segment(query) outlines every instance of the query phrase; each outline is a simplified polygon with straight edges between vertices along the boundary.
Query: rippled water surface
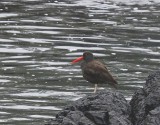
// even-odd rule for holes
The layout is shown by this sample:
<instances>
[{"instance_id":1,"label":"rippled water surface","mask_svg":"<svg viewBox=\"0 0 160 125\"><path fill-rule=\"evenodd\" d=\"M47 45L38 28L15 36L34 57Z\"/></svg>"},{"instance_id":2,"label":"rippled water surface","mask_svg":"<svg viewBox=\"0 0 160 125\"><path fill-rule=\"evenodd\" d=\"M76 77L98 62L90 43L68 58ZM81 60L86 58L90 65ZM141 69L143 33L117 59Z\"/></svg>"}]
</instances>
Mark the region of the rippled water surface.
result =
<instances>
[{"instance_id":1,"label":"rippled water surface","mask_svg":"<svg viewBox=\"0 0 160 125\"><path fill-rule=\"evenodd\" d=\"M70 62L87 50L93 52L96 57L103 60L119 83L118 90L124 94L128 100L130 99L134 91L140 87L142 87L148 74L159 69L160 61L160 4L159 0L138 0L124 0L122 3L122 0L64 0L1 0L0 3L0 124L13 124L18 125L39 124L43 124L50 119L55 117L55 114L66 105L93 92L93 85L87 82L83 79L79 65L70 66ZM99 86L99 91L106 89L112 89L106 85Z\"/></svg>"}]
</instances>

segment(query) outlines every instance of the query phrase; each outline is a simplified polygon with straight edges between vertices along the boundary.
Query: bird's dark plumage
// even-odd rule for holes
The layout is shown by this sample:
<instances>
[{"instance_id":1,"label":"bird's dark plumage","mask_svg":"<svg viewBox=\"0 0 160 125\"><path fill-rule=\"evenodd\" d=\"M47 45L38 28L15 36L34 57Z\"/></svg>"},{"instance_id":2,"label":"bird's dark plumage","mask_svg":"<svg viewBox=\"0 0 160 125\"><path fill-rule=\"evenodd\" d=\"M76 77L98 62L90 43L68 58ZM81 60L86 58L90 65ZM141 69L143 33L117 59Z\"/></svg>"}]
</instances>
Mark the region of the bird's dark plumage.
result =
<instances>
[{"instance_id":1,"label":"bird's dark plumage","mask_svg":"<svg viewBox=\"0 0 160 125\"><path fill-rule=\"evenodd\" d=\"M117 85L117 82L112 76L105 65L99 61L98 60L94 60L94 57L92 53L90 52L84 52L82 57L80 57L73 61L72 63L75 63L82 60L84 61L81 63L81 67L84 79L85 79L90 82L96 84L94 85L101 84L105 84L105 83L109 84L115 88L117 88L116 83Z\"/></svg>"},{"instance_id":2,"label":"bird's dark plumage","mask_svg":"<svg viewBox=\"0 0 160 125\"><path fill-rule=\"evenodd\" d=\"M109 72L107 68L106 68L104 64L103 64L97 60L94 60L90 61L86 63L85 60L83 63L82 61L81 67L83 75L84 78L88 81L95 84L103 84L107 83L116 88L117 88L116 86L117 82L115 80Z\"/></svg>"}]
</instances>

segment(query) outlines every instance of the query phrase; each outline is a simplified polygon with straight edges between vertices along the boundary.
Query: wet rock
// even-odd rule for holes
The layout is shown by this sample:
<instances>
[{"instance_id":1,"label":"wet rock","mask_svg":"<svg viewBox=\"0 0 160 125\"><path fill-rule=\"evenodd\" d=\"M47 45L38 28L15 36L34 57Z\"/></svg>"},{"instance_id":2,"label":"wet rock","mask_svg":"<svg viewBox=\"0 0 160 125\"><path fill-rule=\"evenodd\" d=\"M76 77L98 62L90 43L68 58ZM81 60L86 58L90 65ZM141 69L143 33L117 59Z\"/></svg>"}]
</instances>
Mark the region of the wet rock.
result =
<instances>
[{"instance_id":1,"label":"wet rock","mask_svg":"<svg viewBox=\"0 0 160 125\"><path fill-rule=\"evenodd\" d=\"M90 95L76 101L72 104L66 107L60 112L56 115L56 119L48 124L45 125L160 125L160 71L158 71L148 76L146 83L143 88L138 89L134 94L129 104L127 102L123 95L118 92L113 91L109 90Z\"/></svg>"},{"instance_id":2,"label":"wet rock","mask_svg":"<svg viewBox=\"0 0 160 125\"><path fill-rule=\"evenodd\" d=\"M146 81L146 83L142 89L137 90L133 96L132 100L130 102L131 108L131 112L130 117L133 124L134 125L160 125L160 71L158 71L154 73L150 75L149 75Z\"/></svg>"},{"instance_id":3,"label":"wet rock","mask_svg":"<svg viewBox=\"0 0 160 125\"><path fill-rule=\"evenodd\" d=\"M130 112L130 107L123 95L117 92L110 91L108 90L109 91L100 92L96 94L91 95L83 98L75 102L71 105L67 107L56 116L56 122L57 120L60 125L132 125L130 121L128 119Z\"/></svg>"},{"instance_id":4,"label":"wet rock","mask_svg":"<svg viewBox=\"0 0 160 125\"><path fill-rule=\"evenodd\" d=\"M160 125L160 106L156 108L155 109L150 111L147 116L146 119L145 119L143 124L146 125Z\"/></svg>"}]
</instances>

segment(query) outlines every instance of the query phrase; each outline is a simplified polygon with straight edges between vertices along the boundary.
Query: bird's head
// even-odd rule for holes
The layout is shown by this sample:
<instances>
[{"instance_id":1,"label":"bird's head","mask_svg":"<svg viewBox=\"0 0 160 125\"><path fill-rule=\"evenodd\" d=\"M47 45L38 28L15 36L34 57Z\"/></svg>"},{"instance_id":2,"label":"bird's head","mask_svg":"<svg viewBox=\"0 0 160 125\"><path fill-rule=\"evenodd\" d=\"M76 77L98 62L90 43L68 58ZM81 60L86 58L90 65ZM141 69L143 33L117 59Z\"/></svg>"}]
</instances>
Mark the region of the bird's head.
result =
<instances>
[{"instance_id":1,"label":"bird's head","mask_svg":"<svg viewBox=\"0 0 160 125\"><path fill-rule=\"evenodd\" d=\"M93 60L94 58L93 54L92 53L87 51L88 52L84 52L83 55L84 56L79 57L71 62L71 64L74 64L78 62L83 60L87 62L89 62Z\"/></svg>"}]
</instances>

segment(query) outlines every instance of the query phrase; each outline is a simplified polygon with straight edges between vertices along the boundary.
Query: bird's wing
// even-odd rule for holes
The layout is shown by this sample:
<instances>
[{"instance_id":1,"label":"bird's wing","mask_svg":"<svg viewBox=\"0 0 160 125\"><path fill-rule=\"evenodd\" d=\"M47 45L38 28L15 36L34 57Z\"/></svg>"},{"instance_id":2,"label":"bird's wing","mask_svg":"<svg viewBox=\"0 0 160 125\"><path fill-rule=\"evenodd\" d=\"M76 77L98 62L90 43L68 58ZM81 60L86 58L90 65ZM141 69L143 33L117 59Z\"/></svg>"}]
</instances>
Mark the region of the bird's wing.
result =
<instances>
[{"instance_id":1,"label":"bird's wing","mask_svg":"<svg viewBox=\"0 0 160 125\"><path fill-rule=\"evenodd\" d=\"M96 60L90 63L92 64L88 65L91 67L89 68L93 70L89 71L96 74L100 74L101 76L99 77L105 77L106 79L107 80L108 80L116 84L117 84L117 83L113 77L110 73L105 65L99 61Z\"/></svg>"},{"instance_id":2,"label":"bird's wing","mask_svg":"<svg viewBox=\"0 0 160 125\"><path fill-rule=\"evenodd\" d=\"M90 66L94 68L92 69L96 69L97 71L104 72L108 72L108 70L106 66L102 63L100 61L94 60L96 61L91 62Z\"/></svg>"}]
</instances>

